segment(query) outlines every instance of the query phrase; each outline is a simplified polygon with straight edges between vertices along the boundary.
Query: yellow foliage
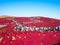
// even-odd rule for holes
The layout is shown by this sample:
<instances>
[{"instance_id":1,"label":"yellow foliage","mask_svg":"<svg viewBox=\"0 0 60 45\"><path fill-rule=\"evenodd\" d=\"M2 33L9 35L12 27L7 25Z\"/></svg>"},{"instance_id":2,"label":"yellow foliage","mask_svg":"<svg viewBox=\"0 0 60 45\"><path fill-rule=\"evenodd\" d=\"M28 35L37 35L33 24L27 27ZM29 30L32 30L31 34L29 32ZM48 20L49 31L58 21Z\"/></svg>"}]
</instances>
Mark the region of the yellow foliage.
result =
<instances>
[{"instance_id":1,"label":"yellow foliage","mask_svg":"<svg viewBox=\"0 0 60 45\"><path fill-rule=\"evenodd\" d=\"M0 43L2 41L3 37L0 36Z\"/></svg>"},{"instance_id":2,"label":"yellow foliage","mask_svg":"<svg viewBox=\"0 0 60 45\"><path fill-rule=\"evenodd\" d=\"M13 35L12 38L12 40L15 40L16 39Z\"/></svg>"}]
</instances>

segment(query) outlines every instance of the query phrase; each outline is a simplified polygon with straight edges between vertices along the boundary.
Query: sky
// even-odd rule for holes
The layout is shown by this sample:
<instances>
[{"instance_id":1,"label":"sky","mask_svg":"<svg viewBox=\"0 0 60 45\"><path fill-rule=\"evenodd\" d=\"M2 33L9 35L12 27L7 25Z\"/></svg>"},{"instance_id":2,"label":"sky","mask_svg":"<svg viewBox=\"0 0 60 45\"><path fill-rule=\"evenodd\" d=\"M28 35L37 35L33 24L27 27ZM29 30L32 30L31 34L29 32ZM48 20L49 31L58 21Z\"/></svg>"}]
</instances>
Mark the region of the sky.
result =
<instances>
[{"instance_id":1,"label":"sky","mask_svg":"<svg viewBox=\"0 0 60 45\"><path fill-rule=\"evenodd\" d=\"M25 17L34 16L41 16L55 18L60 19L60 0L0 0L0 15L4 15L15 16Z\"/></svg>"}]
</instances>

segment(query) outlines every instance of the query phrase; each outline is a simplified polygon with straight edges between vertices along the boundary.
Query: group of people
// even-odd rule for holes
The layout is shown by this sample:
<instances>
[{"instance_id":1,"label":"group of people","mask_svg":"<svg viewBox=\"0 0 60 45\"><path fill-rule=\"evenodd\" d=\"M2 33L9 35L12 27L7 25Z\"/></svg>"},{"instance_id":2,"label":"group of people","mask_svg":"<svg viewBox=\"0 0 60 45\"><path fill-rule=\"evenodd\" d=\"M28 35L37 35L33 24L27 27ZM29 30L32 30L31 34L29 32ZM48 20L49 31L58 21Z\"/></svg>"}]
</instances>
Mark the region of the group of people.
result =
<instances>
[{"instance_id":1,"label":"group of people","mask_svg":"<svg viewBox=\"0 0 60 45\"><path fill-rule=\"evenodd\" d=\"M59 31L60 30L60 26L54 27L56 26L48 27L43 26L45 27L41 27L31 26L26 27L28 26L26 26L22 23L17 23L14 29L18 31L38 31L42 32L49 31Z\"/></svg>"}]
</instances>

